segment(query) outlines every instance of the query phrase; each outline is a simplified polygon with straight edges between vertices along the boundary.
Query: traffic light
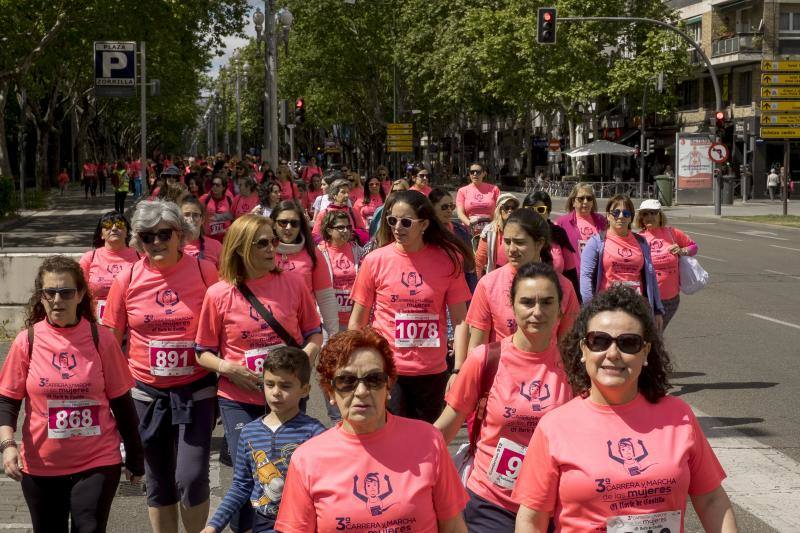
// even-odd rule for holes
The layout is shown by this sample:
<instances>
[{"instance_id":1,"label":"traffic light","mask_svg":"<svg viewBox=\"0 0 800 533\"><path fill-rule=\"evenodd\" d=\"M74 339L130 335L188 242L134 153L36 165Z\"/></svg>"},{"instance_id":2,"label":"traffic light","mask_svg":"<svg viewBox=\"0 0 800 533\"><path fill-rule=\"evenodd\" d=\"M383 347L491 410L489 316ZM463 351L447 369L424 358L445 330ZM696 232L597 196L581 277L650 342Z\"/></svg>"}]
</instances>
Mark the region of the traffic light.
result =
<instances>
[{"instance_id":1,"label":"traffic light","mask_svg":"<svg viewBox=\"0 0 800 533\"><path fill-rule=\"evenodd\" d=\"M556 24L557 12L556 8L545 7L538 9L537 42L540 44L556 44Z\"/></svg>"},{"instance_id":2,"label":"traffic light","mask_svg":"<svg viewBox=\"0 0 800 533\"><path fill-rule=\"evenodd\" d=\"M725 113L722 111L717 111L715 115L715 124L717 133L721 135L724 130L725 126Z\"/></svg>"},{"instance_id":3,"label":"traffic light","mask_svg":"<svg viewBox=\"0 0 800 533\"><path fill-rule=\"evenodd\" d=\"M303 98L298 98L296 101L294 113L294 120L296 124L300 124L304 123L305 119L305 111L304 102Z\"/></svg>"}]
</instances>

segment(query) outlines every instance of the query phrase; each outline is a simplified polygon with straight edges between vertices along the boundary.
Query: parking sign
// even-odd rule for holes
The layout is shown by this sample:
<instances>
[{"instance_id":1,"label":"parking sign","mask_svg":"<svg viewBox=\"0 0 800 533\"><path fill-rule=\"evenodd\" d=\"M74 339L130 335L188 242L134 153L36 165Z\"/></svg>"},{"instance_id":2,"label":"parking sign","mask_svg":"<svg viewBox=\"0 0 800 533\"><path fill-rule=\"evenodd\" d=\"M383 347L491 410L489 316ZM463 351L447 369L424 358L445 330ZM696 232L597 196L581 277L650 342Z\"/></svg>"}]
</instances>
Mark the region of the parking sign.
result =
<instances>
[{"instance_id":1,"label":"parking sign","mask_svg":"<svg viewBox=\"0 0 800 533\"><path fill-rule=\"evenodd\" d=\"M95 90L97 96L136 97L136 42L115 42L103 41L94 43L94 56Z\"/></svg>"}]
</instances>

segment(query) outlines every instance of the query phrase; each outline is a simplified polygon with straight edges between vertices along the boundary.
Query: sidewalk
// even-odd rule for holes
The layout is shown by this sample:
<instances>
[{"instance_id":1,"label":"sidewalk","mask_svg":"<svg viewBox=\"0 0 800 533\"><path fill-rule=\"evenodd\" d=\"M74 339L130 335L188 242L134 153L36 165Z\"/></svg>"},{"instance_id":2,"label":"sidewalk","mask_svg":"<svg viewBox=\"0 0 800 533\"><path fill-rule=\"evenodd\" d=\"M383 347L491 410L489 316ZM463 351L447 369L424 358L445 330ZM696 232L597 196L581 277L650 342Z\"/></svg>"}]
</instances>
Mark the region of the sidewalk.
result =
<instances>
[{"instance_id":1,"label":"sidewalk","mask_svg":"<svg viewBox=\"0 0 800 533\"><path fill-rule=\"evenodd\" d=\"M757 199L744 203L740 200L735 200L733 205L722 205L722 216L782 215L782 203L777 200L773 202L763 199ZM670 216L678 218L708 217L714 217L714 205L675 205L677 206L664 207L664 211ZM567 197L553 197L552 200L554 213L562 214ZM800 199L788 200L788 214L800 216ZM598 211L604 212L607 199L598 199ZM641 202L639 199L633 199L634 205L637 210ZM518 197L525 198L521 192Z\"/></svg>"}]
</instances>

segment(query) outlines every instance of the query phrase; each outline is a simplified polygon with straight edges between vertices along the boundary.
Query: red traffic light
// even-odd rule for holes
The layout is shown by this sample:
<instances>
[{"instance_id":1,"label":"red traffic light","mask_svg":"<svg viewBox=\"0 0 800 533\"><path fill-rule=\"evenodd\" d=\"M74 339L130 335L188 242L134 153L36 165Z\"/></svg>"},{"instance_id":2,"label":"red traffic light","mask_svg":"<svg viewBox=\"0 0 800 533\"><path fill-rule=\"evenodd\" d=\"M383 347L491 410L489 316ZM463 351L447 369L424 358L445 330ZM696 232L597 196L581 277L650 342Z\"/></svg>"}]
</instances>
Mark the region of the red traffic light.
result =
<instances>
[{"instance_id":1,"label":"red traffic light","mask_svg":"<svg viewBox=\"0 0 800 533\"><path fill-rule=\"evenodd\" d=\"M298 98L296 101L296 109L300 109L304 107L304 101L302 98Z\"/></svg>"},{"instance_id":2,"label":"red traffic light","mask_svg":"<svg viewBox=\"0 0 800 533\"><path fill-rule=\"evenodd\" d=\"M723 111L718 111L715 116L717 121L722 121L725 119L725 115Z\"/></svg>"},{"instance_id":3,"label":"red traffic light","mask_svg":"<svg viewBox=\"0 0 800 533\"><path fill-rule=\"evenodd\" d=\"M552 13L547 11L546 10L543 14L543 20L547 22L548 22L552 21Z\"/></svg>"}]
</instances>

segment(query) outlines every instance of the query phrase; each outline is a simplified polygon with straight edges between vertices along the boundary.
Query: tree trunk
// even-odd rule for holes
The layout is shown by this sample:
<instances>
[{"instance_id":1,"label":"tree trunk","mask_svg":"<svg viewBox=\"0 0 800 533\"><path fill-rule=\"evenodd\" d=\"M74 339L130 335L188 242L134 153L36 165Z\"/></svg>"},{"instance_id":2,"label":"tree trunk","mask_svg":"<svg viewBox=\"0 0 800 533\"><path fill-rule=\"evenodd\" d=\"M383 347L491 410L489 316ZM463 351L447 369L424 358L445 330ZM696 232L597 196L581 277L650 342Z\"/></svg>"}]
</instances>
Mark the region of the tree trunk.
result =
<instances>
[{"instance_id":1,"label":"tree trunk","mask_svg":"<svg viewBox=\"0 0 800 533\"><path fill-rule=\"evenodd\" d=\"M5 111L9 85L7 80L0 81L0 176L6 176L10 178L13 174L11 168L6 139L5 116Z\"/></svg>"},{"instance_id":2,"label":"tree trunk","mask_svg":"<svg viewBox=\"0 0 800 533\"><path fill-rule=\"evenodd\" d=\"M36 164L35 169L36 188L39 190L46 190L50 188L49 167L48 163L49 145L51 129L48 125L41 126L37 124L36 149Z\"/></svg>"}]
</instances>

